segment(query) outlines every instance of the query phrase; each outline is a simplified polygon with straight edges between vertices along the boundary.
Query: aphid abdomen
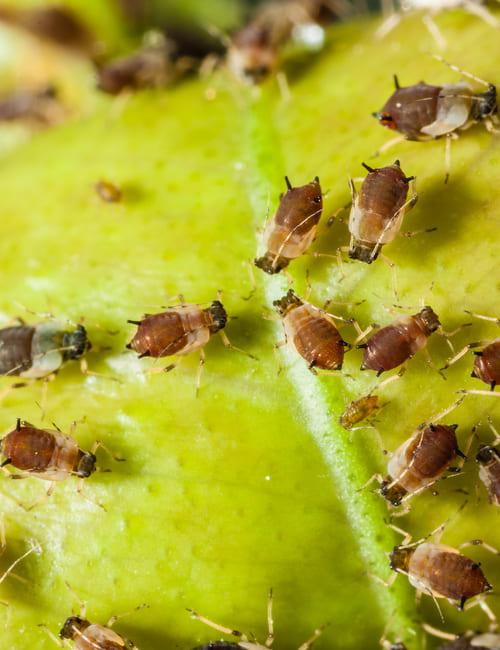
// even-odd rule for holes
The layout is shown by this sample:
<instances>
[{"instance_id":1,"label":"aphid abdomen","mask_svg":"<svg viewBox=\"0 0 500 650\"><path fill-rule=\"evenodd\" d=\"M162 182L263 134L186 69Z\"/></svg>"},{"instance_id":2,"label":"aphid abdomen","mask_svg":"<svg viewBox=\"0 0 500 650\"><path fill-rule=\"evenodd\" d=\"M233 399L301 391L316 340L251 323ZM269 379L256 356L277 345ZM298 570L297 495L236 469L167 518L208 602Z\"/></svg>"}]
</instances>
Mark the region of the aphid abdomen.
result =
<instances>
[{"instance_id":1,"label":"aphid abdomen","mask_svg":"<svg viewBox=\"0 0 500 650\"><path fill-rule=\"evenodd\" d=\"M456 549L440 544L426 542L416 548L410 563L408 575L411 584L422 591L431 591L434 596L459 601L468 599L491 589L479 565L469 558L459 553Z\"/></svg>"},{"instance_id":2,"label":"aphid abdomen","mask_svg":"<svg viewBox=\"0 0 500 650\"><path fill-rule=\"evenodd\" d=\"M284 319L284 324L287 340L295 351L306 360L310 367L319 369L332 370L341 369L344 357L344 347L342 343L342 338L334 324L327 315L307 304L303 304L289 312Z\"/></svg>"},{"instance_id":3,"label":"aphid abdomen","mask_svg":"<svg viewBox=\"0 0 500 650\"><path fill-rule=\"evenodd\" d=\"M431 86L422 82L413 86L398 88L389 99L377 116L380 121L384 126L398 131L406 136L410 140L420 140L431 139L432 136L424 134L421 130L436 120L439 97L442 92L442 87Z\"/></svg>"},{"instance_id":4,"label":"aphid abdomen","mask_svg":"<svg viewBox=\"0 0 500 650\"><path fill-rule=\"evenodd\" d=\"M137 331L129 345L138 354L157 358L175 355L185 355L204 346L210 338L210 321L208 315L197 305L181 305L161 313L148 316L141 321Z\"/></svg>"},{"instance_id":5,"label":"aphid abdomen","mask_svg":"<svg viewBox=\"0 0 500 650\"><path fill-rule=\"evenodd\" d=\"M464 82L460 82L456 84L446 84L442 87L437 104L437 112L435 122L421 128L422 133L430 135L435 138L439 137L460 128L466 128L471 124L473 120L469 120L472 104L472 90L468 83Z\"/></svg>"},{"instance_id":6,"label":"aphid abdomen","mask_svg":"<svg viewBox=\"0 0 500 650\"><path fill-rule=\"evenodd\" d=\"M125 639L111 629L101 625L92 623L84 629L80 636L75 636L75 649L82 650L130 650L131 646L127 643Z\"/></svg>"},{"instance_id":7,"label":"aphid abdomen","mask_svg":"<svg viewBox=\"0 0 500 650\"><path fill-rule=\"evenodd\" d=\"M31 347L31 354L32 364L29 369L20 373L22 377L35 378L39 378L44 377L58 370L64 364L63 341L64 330L59 322L52 321L42 323L38 323L35 327Z\"/></svg>"},{"instance_id":8,"label":"aphid abdomen","mask_svg":"<svg viewBox=\"0 0 500 650\"><path fill-rule=\"evenodd\" d=\"M27 325L22 325L0 329L0 374L5 375L20 375L32 367L32 361L31 346L35 328Z\"/></svg>"},{"instance_id":9,"label":"aphid abdomen","mask_svg":"<svg viewBox=\"0 0 500 650\"><path fill-rule=\"evenodd\" d=\"M377 331L368 339L364 353L361 369L370 369L378 372L391 370L410 358L419 350L426 346L427 337L413 316L403 315L392 324Z\"/></svg>"},{"instance_id":10,"label":"aphid abdomen","mask_svg":"<svg viewBox=\"0 0 500 650\"><path fill-rule=\"evenodd\" d=\"M388 464L388 473L395 480L410 494L421 490L441 477L444 472L450 467L457 455L458 447L454 427L442 425L431 425L411 438L398 448L391 458Z\"/></svg>"},{"instance_id":11,"label":"aphid abdomen","mask_svg":"<svg viewBox=\"0 0 500 650\"><path fill-rule=\"evenodd\" d=\"M497 450L492 446L481 445L475 460L479 466L479 478L485 485L488 491L488 496L489 502L497 506L500 506L500 456Z\"/></svg>"},{"instance_id":12,"label":"aphid abdomen","mask_svg":"<svg viewBox=\"0 0 500 650\"><path fill-rule=\"evenodd\" d=\"M476 352L476 357L474 363L472 376L478 378L489 385L494 386L500 382L500 339L488 345L481 352Z\"/></svg>"},{"instance_id":13,"label":"aphid abdomen","mask_svg":"<svg viewBox=\"0 0 500 650\"><path fill-rule=\"evenodd\" d=\"M20 470L37 474L39 478L52 481L65 480L73 473L78 457L78 445L74 439L58 431L38 429L30 426L22 426L18 429L15 429L4 437L1 443L2 453L5 458L10 460L11 465Z\"/></svg>"}]
</instances>

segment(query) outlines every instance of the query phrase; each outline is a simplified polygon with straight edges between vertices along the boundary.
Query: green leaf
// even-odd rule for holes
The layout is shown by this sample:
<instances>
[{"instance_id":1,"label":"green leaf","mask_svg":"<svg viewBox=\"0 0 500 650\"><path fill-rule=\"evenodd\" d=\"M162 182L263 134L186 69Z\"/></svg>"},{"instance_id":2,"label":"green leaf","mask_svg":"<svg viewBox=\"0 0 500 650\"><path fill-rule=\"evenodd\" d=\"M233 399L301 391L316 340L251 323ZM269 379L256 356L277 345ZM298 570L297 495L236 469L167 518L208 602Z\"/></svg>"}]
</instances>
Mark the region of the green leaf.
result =
<instances>
[{"instance_id":1,"label":"green leaf","mask_svg":"<svg viewBox=\"0 0 500 650\"><path fill-rule=\"evenodd\" d=\"M418 16L406 19L381 43L373 38L379 19L335 26L322 54L285 65L292 98L285 100L273 79L260 90L242 88L223 70L207 80L190 79L171 89L137 93L124 102L99 96L91 89L90 71L63 60L59 77L66 90L78 87L86 109L66 124L6 145L0 182L3 218L0 252L4 270L1 308L6 320L16 315L37 322L14 303L76 321L84 315L94 349L87 355L90 369L121 380L83 375L69 363L48 387L47 416L65 431L83 418L74 435L86 450L98 439L127 462L116 463L99 450L98 463L112 472L94 475L85 482L85 495L107 507L105 512L76 493L76 479L60 484L54 495L29 513L3 498L7 538L4 568L25 551L31 538L43 546L15 569L28 585L8 576L1 586L0 597L12 604L12 622L2 635L4 648L55 647L38 624L45 623L54 634L77 605L65 582L88 604L88 619L101 623L144 602L149 606L115 625L143 650L155 650L171 645L189 648L221 635L189 617L188 607L224 625L266 638L266 597L274 589L276 646L297 648L317 627L329 623L316 647L375 648L386 624L392 622L391 640L399 635L410 648L420 648L420 619L451 631L487 627L484 613L459 613L443 603L444 625L428 595L418 610L413 589L402 575L389 590L365 572L389 578L387 552L402 539L385 525L390 514L380 496L360 487L387 463L370 428L349 434L335 423L347 400L364 393L378 382L372 374L359 373L360 352L346 354L345 374L316 378L290 350L282 355L286 368L279 376L272 346L281 338L280 325L261 318L289 287L284 277L270 278L255 270L257 291L250 301L247 259L254 257L267 207L274 212L287 174L295 185L319 176L326 191L324 219L350 200L346 174L363 175L362 162L381 167L399 158L405 173L418 176L419 202L405 220L405 231L438 227L438 231L395 240L385 250L396 266L400 304L414 314L424 293L447 331L471 320L464 310L498 316L499 284L495 276L498 243L499 141L479 124L452 142L451 180L444 186L444 141L402 143L374 161L372 153L391 137L370 115L392 94L392 74L398 73L401 84L455 82L460 76L427 55L437 47ZM224 348L216 336L208 343L199 397L195 398L196 354L169 374L148 374L146 369L163 366L124 350L135 329L128 323L181 292L188 302L211 302L220 288L231 320L226 330L233 344L259 357L257 362ZM395 317L385 309L394 303L390 270L380 259L370 266L345 262L345 280L333 259L305 257L290 264L295 290L303 296L309 269L314 304L330 299L364 304L330 307L337 315L356 318L362 327L388 323ZM456 390L483 386L470 376L472 361L469 353L446 372L446 382L417 354L404 377L381 390L386 405L376 418L385 446L393 451L418 425L456 401ZM480 487L481 502L476 504L477 473L470 456L464 475L439 485L439 497L425 492L414 499L411 514L396 522L419 538L454 514L469 494L467 508L450 525L442 541L455 545L475 537L500 546L496 512ZM448 44L446 59L493 83L500 44L492 27L459 12L437 19ZM40 425L41 384L10 393L2 402L4 428L13 427L17 416ZM476 422L499 412L496 397L471 396L445 420L457 424L461 448ZM29 505L42 495L47 484L31 479L0 484L2 493ZM496 325L477 320L452 338L456 351L472 340L496 337ZM346 226L338 223L315 242L314 250L332 255L349 240ZM117 205L101 202L92 186L103 177L123 188L123 202ZM480 560L492 585L500 584L498 560L478 548L468 552ZM435 333L428 344L438 368L452 355L444 339ZM354 328L345 326L343 337L354 340ZM114 337L95 325L120 330ZM483 423L477 435L492 439ZM207 101L207 88L216 89L215 99Z\"/></svg>"}]
</instances>

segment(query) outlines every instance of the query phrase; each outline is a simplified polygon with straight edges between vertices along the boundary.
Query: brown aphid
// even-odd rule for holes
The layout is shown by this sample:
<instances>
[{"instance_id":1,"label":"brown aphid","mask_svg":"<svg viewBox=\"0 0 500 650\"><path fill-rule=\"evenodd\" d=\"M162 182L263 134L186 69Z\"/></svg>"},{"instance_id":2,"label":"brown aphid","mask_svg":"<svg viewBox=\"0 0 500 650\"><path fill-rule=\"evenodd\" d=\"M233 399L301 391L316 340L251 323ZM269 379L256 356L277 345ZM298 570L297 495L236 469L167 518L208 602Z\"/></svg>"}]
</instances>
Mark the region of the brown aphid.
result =
<instances>
[{"instance_id":1,"label":"brown aphid","mask_svg":"<svg viewBox=\"0 0 500 650\"><path fill-rule=\"evenodd\" d=\"M496 385L500 383L500 339L497 339L488 345L480 351L473 351L473 354L476 356L471 376L479 379L489 385L492 392Z\"/></svg>"},{"instance_id":2,"label":"brown aphid","mask_svg":"<svg viewBox=\"0 0 500 650\"><path fill-rule=\"evenodd\" d=\"M17 121L27 123L34 126L43 127L50 126L60 121L63 117L63 110L57 98L57 90L53 85L49 85L39 90L19 89L8 96L0 97L0 121L11 122Z\"/></svg>"},{"instance_id":3,"label":"brown aphid","mask_svg":"<svg viewBox=\"0 0 500 650\"><path fill-rule=\"evenodd\" d=\"M270 75L277 65L277 50L271 39L271 30L257 24L251 23L234 33L231 37L226 57L228 67L235 77L244 83L253 84L259 84Z\"/></svg>"},{"instance_id":4,"label":"brown aphid","mask_svg":"<svg viewBox=\"0 0 500 650\"><path fill-rule=\"evenodd\" d=\"M440 479L446 471L450 469L457 456L465 457L459 450L455 431L458 425L436 425L431 423L425 429L417 431L394 452L388 463L388 476L380 483L380 495L396 507L410 496L415 495L427 489Z\"/></svg>"},{"instance_id":5,"label":"brown aphid","mask_svg":"<svg viewBox=\"0 0 500 650\"><path fill-rule=\"evenodd\" d=\"M366 395L357 400L353 400L347 407L343 414L339 418L338 423L344 428L348 430L352 429L357 424L368 417L377 409L378 399L378 395Z\"/></svg>"},{"instance_id":6,"label":"brown aphid","mask_svg":"<svg viewBox=\"0 0 500 650\"><path fill-rule=\"evenodd\" d=\"M351 234L349 257L370 264L376 259L382 246L390 242L396 237L400 230L404 216L416 203L417 196L414 190L412 199L407 201L408 190L410 181L414 180L414 176L406 177L400 166L399 159L393 165L381 168L374 169L362 163L369 173L363 182L357 196L353 183L350 183L353 202L349 219L349 230Z\"/></svg>"},{"instance_id":7,"label":"brown aphid","mask_svg":"<svg viewBox=\"0 0 500 650\"><path fill-rule=\"evenodd\" d=\"M72 436L67 435L58 430L40 429L29 423L18 419L15 428L0 440L0 451L4 459L0 466L8 478L15 479L23 479L32 476L52 483L44 497L35 503L32 507L52 494L57 482L65 480L72 476L80 478L77 491L82 494L83 486L83 481L96 471L96 450L100 446L107 450L102 443L96 441L90 452L83 450ZM8 464L23 473L12 473L6 468ZM124 460L117 458L112 456L116 460Z\"/></svg>"},{"instance_id":8,"label":"brown aphid","mask_svg":"<svg viewBox=\"0 0 500 650\"><path fill-rule=\"evenodd\" d=\"M318 370L332 371L341 369L344 358L344 348L351 346L343 340L333 321L334 316L299 298L291 288L284 297L272 303L281 317L285 340L280 345L288 344L290 348L305 359L310 370L314 373Z\"/></svg>"},{"instance_id":9,"label":"brown aphid","mask_svg":"<svg viewBox=\"0 0 500 650\"><path fill-rule=\"evenodd\" d=\"M109 181L105 180L100 180L95 184L94 188L99 197L105 202L114 203L120 202L122 198L122 193L121 188Z\"/></svg>"},{"instance_id":10,"label":"brown aphid","mask_svg":"<svg viewBox=\"0 0 500 650\"><path fill-rule=\"evenodd\" d=\"M439 543L423 542L418 544L395 546L390 555L390 566L393 571L407 575L410 582L419 592L426 593L435 598L445 598L453 604L459 603L459 609L463 609L464 605L467 600L492 589L481 569L480 564L463 555L455 548ZM479 539L472 543L480 543Z\"/></svg>"},{"instance_id":11,"label":"brown aphid","mask_svg":"<svg viewBox=\"0 0 500 650\"><path fill-rule=\"evenodd\" d=\"M492 424L488 415L488 423L495 436L494 441L488 445L484 444L480 444L476 457L476 461L479 467L479 477L486 487L488 492L488 499L490 503L496 506L500 506L500 455L497 448L500 441L500 436Z\"/></svg>"},{"instance_id":12,"label":"brown aphid","mask_svg":"<svg viewBox=\"0 0 500 650\"><path fill-rule=\"evenodd\" d=\"M426 347L428 336L440 327L439 319L431 307L425 306L420 312L414 315L401 315L390 325L380 329L370 336L366 343L356 346L364 349L364 355L361 370L369 369L377 371L377 376L384 372L395 368L414 356L416 352Z\"/></svg>"},{"instance_id":13,"label":"brown aphid","mask_svg":"<svg viewBox=\"0 0 500 650\"><path fill-rule=\"evenodd\" d=\"M278 209L265 228L263 240L267 250L264 256L254 260L254 264L269 274L277 273L288 266L290 262L304 253L313 241L322 212L323 205L321 189L318 177L304 186L292 187L288 177L284 178L289 189L282 195Z\"/></svg>"},{"instance_id":14,"label":"brown aphid","mask_svg":"<svg viewBox=\"0 0 500 650\"><path fill-rule=\"evenodd\" d=\"M500 650L500 634L488 632L487 633L468 631L450 641L439 646L437 650Z\"/></svg>"},{"instance_id":15,"label":"brown aphid","mask_svg":"<svg viewBox=\"0 0 500 650\"><path fill-rule=\"evenodd\" d=\"M470 85L464 81L453 84L445 84L441 86L431 86L423 82L407 87L400 87L397 76L394 76L396 90L379 112L373 114L384 127L401 132L408 140L423 141L432 140L459 130L468 129L472 124L489 119L488 125L497 112L496 86L464 72L459 71L487 86L487 90L482 93L474 93ZM456 70L455 66L449 66Z\"/></svg>"},{"instance_id":16,"label":"brown aphid","mask_svg":"<svg viewBox=\"0 0 500 650\"><path fill-rule=\"evenodd\" d=\"M227 322L227 314L220 300L214 300L208 308L203 309L197 304L183 304L170 307L164 312L146 316L140 321L126 321L139 326L137 332L126 347L133 350L139 354L139 358L146 357L160 358L171 356L183 356L203 348L212 336L224 328Z\"/></svg>"},{"instance_id":17,"label":"brown aphid","mask_svg":"<svg viewBox=\"0 0 500 650\"><path fill-rule=\"evenodd\" d=\"M115 96L124 90L134 91L146 88L161 87L176 80L180 73L180 69L175 66L172 59L173 47L170 41L165 38L159 37L138 51L130 55L118 58L103 65L97 70L97 89Z\"/></svg>"}]
</instances>

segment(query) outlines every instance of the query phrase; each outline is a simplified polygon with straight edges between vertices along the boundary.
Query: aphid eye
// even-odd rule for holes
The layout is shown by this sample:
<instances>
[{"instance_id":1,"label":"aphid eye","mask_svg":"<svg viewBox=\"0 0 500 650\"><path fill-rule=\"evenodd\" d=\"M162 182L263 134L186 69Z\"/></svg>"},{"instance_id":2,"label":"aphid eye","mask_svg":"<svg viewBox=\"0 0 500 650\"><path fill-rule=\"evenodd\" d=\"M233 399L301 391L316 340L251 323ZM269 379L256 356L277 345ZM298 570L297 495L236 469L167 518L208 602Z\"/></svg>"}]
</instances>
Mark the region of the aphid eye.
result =
<instances>
[{"instance_id":1,"label":"aphid eye","mask_svg":"<svg viewBox=\"0 0 500 650\"><path fill-rule=\"evenodd\" d=\"M318 203L320 203L322 199L322 197L321 196L317 196L313 198L313 202Z\"/></svg>"}]
</instances>

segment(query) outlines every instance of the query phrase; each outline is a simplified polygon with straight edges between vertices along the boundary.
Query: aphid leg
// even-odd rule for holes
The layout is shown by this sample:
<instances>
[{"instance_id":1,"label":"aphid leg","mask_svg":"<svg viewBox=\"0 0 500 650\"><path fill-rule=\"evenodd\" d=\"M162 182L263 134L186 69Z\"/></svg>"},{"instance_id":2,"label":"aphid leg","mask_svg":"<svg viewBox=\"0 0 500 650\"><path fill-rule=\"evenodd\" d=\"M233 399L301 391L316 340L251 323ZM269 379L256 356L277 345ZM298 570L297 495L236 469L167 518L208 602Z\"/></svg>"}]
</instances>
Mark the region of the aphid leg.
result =
<instances>
[{"instance_id":1,"label":"aphid leg","mask_svg":"<svg viewBox=\"0 0 500 650\"><path fill-rule=\"evenodd\" d=\"M387 581L385 581L377 575L370 571L366 571L365 574L369 576L385 586L386 587L391 587L397 577L398 573L397 572L393 572L390 576Z\"/></svg>"},{"instance_id":2,"label":"aphid leg","mask_svg":"<svg viewBox=\"0 0 500 650\"><path fill-rule=\"evenodd\" d=\"M500 133L500 129L494 127L492 119L485 119L484 122L485 127L487 131L493 134L497 134Z\"/></svg>"},{"instance_id":3,"label":"aphid leg","mask_svg":"<svg viewBox=\"0 0 500 650\"><path fill-rule=\"evenodd\" d=\"M402 535L403 535L403 541L401 545L399 546L407 547L412 538L411 534L398 527L391 523L387 526L396 532ZM428 536L409 546L419 545L418 544L425 539L431 535L428 535Z\"/></svg>"},{"instance_id":4,"label":"aphid leg","mask_svg":"<svg viewBox=\"0 0 500 650\"><path fill-rule=\"evenodd\" d=\"M491 317L482 315L472 312L468 310L464 310L465 312L471 316L476 317L476 318L493 322L500 326L500 319L496 317Z\"/></svg>"},{"instance_id":5,"label":"aphid leg","mask_svg":"<svg viewBox=\"0 0 500 650\"><path fill-rule=\"evenodd\" d=\"M105 506L89 497L85 494L83 490L85 478L81 478L78 483L77 488L77 490L78 494L91 503L101 508L105 511L107 511L105 507Z\"/></svg>"},{"instance_id":6,"label":"aphid leg","mask_svg":"<svg viewBox=\"0 0 500 650\"><path fill-rule=\"evenodd\" d=\"M57 485L57 481L52 481L45 495L44 495L38 499L31 505L27 507L26 506L22 506L26 511L30 511L47 499L51 496L55 489ZM18 475L14 475L15 477L20 476Z\"/></svg>"},{"instance_id":7,"label":"aphid leg","mask_svg":"<svg viewBox=\"0 0 500 650\"><path fill-rule=\"evenodd\" d=\"M440 638L447 640L455 640L459 638L459 634L453 634L444 632L433 627L426 623L422 622L421 625L425 632L434 636Z\"/></svg>"},{"instance_id":8,"label":"aphid leg","mask_svg":"<svg viewBox=\"0 0 500 650\"><path fill-rule=\"evenodd\" d=\"M13 390L29 386L33 384L37 381L36 379L32 379L30 380L16 383L11 385L7 387L2 391L0 393L0 401L8 394Z\"/></svg>"},{"instance_id":9,"label":"aphid leg","mask_svg":"<svg viewBox=\"0 0 500 650\"><path fill-rule=\"evenodd\" d=\"M280 91L281 97L284 102L289 102L291 99L291 94L288 82L286 75L283 71L279 71L276 75L276 79Z\"/></svg>"},{"instance_id":10,"label":"aphid leg","mask_svg":"<svg viewBox=\"0 0 500 650\"><path fill-rule=\"evenodd\" d=\"M279 348L287 345L287 340L285 339L276 343L275 343L273 347L276 360L278 367L278 375L281 373L284 367L282 361L281 356L279 352Z\"/></svg>"},{"instance_id":11,"label":"aphid leg","mask_svg":"<svg viewBox=\"0 0 500 650\"><path fill-rule=\"evenodd\" d=\"M484 390L468 389L460 389L457 393L467 394L471 394L487 396L491 396L500 397L500 393L492 390L488 391Z\"/></svg>"},{"instance_id":12,"label":"aphid leg","mask_svg":"<svg viewBox=\"0 0 500 650\"><path fill-rule=\"evenodd\" d=\"M446 362L445 366L440 369L441 371L446 369L452 365L466 354L470 350L475 347L479 347L484 345L488 342L484 341L477 341L479 342L474 342L467 345L453 357Z\"/></svg>"},{"instance_id":13,"label":"aphid leg","mask_svg":"<svg viewBox=\"0 0 500 650\"><path fill-rule=\"evenodd\" d=\"M120 379L103 373L99 373L88 369L88 365L86 359L82 358L80 362L80 369L82 373L87 375L99 377L114 381L120 383L122 383Z\"/></svg>"},{"instance_id":14,"label":"aphid leg","mask_svg":"<svg viewBox=\"0 0 500 650\"><path fill-rule=\"evenodd\" d=\"M268 628L268 636L265 643L266 647L270 648L274 640L274 623L272 613L272 603L273 593L271 588L270 590L268 600L267 614Z\"/></svg>"},{"instance_id":15,"label":"aphid leg","mask_svg":"<svg viewBox=\"0 0 500 650\"><path fill-rule=\"evenodd\" d=\"M201 383L201 376L203 368L203 366L205 362L205 354L203 349L200 349L200 354L199 363L196 375L195 384L195 397L199 397L199 391Z\"/></svg>"},{"instance_id":16,"label":"aphid leg","mask_svg":"<svg viewBox=\"0 0 500 650\"><path fill-rule=\"evenodd\" d=\"M422 351L429 365L445 380L446 380L446 378L441 369L437 368L437 367L432 360L432 359L429 352L425 346L422 350Z\"/></svg>"},{"instance_id":17,"label":"aphid leg","mask_svg":"<svg viewBox=\"0 0 500 650\"><path fill-rule=\"evenodd\" d=\"M357 489L358 492L363 490L367 488L372 482L377 481L380 485L384 480L384 479L380 473L377 473L373 475L372 476L364 485ZM375 492L380 491L377 489L373 491Z\"/></svg>"},{"instance_id":18,"label":"aphid leg","mask_svg":"<svg viewBox=\"0 0 500 650\"><path fill-rule=\"evenodd\" d=\"M439 28L433 19L431 15L427 13L422 16L422 21L425 26L436 43L438 49L443 50L445 49L447 45L446 40L443 36Z\"/></svg>"},{"instance_id":19,"label":"aphid leg","mask_svg":"<svg viewBox=\"0 0 500 650\"><path fill-rule=\"evenodd\" d=\"M496 631L498 626L498 622L495 615L489 607L484 601L485 595L483 594L471 600L465 604L461 604L457 607L462 611L467 611L473 607L478 606L483 610L490 620L489 631L492 632Z\"/></svg>"},{"instance_id":20,"label":"aphid leg","mask_svg":"<svg viewBox=\"0 0 500 650\"><path fill-rule=\"evenodd\" d=\"M489 415L488 413L487 418L488 424L490 428L495 436L495 440L490 443L491 446L497 446L500 442L500 435L492 423Z\"/></svg>"},{"instance_id":21,"label":"aphid leg","mask_svg":"<svg viewBox=\"0 0 500 650\"><path fill-rule=\"evenodd\" d=\"M80 611L80 616L82 619L86 619L86 606L84 602L80 600L80 599L76 593L67 581L65 581L66 586L75 599L79 605Z\"/></svg>"},{"instance_id":22,"label":"aphid leg","mask_svg":"<svg viewBox=\"0 0 500 650\"><path fill-rule=\"evenodd\" d=\"M398 373L387 378L381 382L377 384L370 390L370 394L388 384L392 382L401 378L406 371L407 367L407 362L405 362Z\"/></svg>"},{"instance_id":23,"label":"aphid leg","mask_svg":"<svg viewBox=\"0 0 500 650\"><path fill-rule=\"evenodd\" d=\"M357 347L358 348L362 348L366 347L366 344L358 345L358 341L365 339L368 334L375 329L376 329L377 325L371 324L363 331L358 331L358 336L355 340L352 345Z\"/></svg>"},{"instance_id":24,"label":"aphid leg","mask_svg":"<svg viewBox=\"0 0 500 650\"><path fill-rule=\"evenodd\" d=\"M336 220L341 221L339 222L344 223L344 219L338 217L338 213L339 214L350 206L343 206L338 208L328 220L326 224L323 226L321 230L317 231L314 237L313 241L319 238L331 227Z\"/></svg>"},{"instance_id":25,"label":"aphid leg","mask_svg":"<svg viewBox=\"0 0 500 650\"><path fill-rule=\"evenodd\" d=\"M395 266L394 262L384 254L383 253L379 253L379 257L391 268L393 285L393 292L396 300L398 300L397 286L397 282Z\"/></svg>"},{"instance_id":26,"label":"aphid leg","mask_svg":"<svg viewBox=\"0 0 500 650\"><path fill-rule=\"evenodd\" d=\"M298 650L308 650L313 643L323 632L326 626L322 626L316 630L315 631L312 637L310 638L299 647Z\"/></svg>"},{"instance_id":27,"label":"aphid leg","mask_svg":"<svg viewBox=\"0 0 500 650\"><path fill-rule=\"evenodd\" d=\"M444 183L447 184L450 176L451 162L451 139L457 139L458 135L454 133L446 133L445 157L445 179Z\"/></svg>"},{"instance_id":28,"label":"aphid leg","mask_svg":"<svg viewBox=\"0 0 500 650\"><path fill-rule=\"evenodd\" d=\"M408 139L406 137L405 135L400 135L402 136L398 136L387 142L378 149L373 155L373 157L377 157L389 149L396 144L397 144Z\"/></svg>"},{"instance_id":29,"label":"aphid leg","mask_svg":"<svg viewBox=\"0 0 500 650\"><path fill-rule=\"evenodd\" d=\"M127 459L123 458L117 456L110 451L108 447L104 445L101 441L96 440L93 445L91 449L91 453L95 455L96 452L98 448L102 448L114 461L118 462L122 462L126 460Z\"/></svg>"},{"instance_id":30,"label":"aphid leg","mask_svg":"<svg viewBox=\"0 0 500 650\"><path fill-rule=\"evenodd\" d=\"M0 583L11 573L13 568L24 559L29 555L35 551L39 551L42 549L37 541L36 543L32 543L31 548L13 562L0 577Z\"/></svg>"},{"instance_id":31,"label":"aphid leg","mask_svg":"<svg viewBox=\"0 0 500 650\"><path fill-rule=\"evenodd\" d=\"M115 615L110 618L106 624L107 627L111 628L114 623L119 619L134 613L139 610L147 606L145 605L147 604L141 604L133 609L128 611L121 614Z\"/></svg>"},{"instance_id":32,"label":"aphid leg","mask_svg":"<svg viewBox=\"0 0 500 650\"><path fill-rule=\"evenodd\" d=\"M231 635L241 639L244 642L248 642L247 637L242 633L236 630L224 627L200 615L192 609L186 608L189 613L190 613L191 617L196 619L209 626L225 634Z\"/></svg>"},{"instance_id":33,"label":"aphid leg","mask_svg":"<svg viewBox=\"0 0 500 650\"><path fill-rule=\"evenodd\" d=\"M463 543L456 547L459 549L464 548L470 546L476 546L480 545L490 552L495 555L500 555L500 551L490 545L479 539L470 540Z\"/></svg>"},{"instance_id":34,"label":"aphid leg","mask_svg":"<svg viewBox=\"0 0 500 650\"><path fill-rule=\"evenodd\" d=\"M230 341L226 334L223 330L219 330L219 334L222 340L223 344L226 348L231 349L235 351L245 355L250 358L254 360L259 360L255 356L233 345Z\"/></svg>"},{"instance_id":35,"label":"aphid leg","mask_svg":"<svg viewBox=\"0 0 500 650\"><path fill-rule=\"evenodd\" d=\"M469 73L455 65L448 62L442 57L436 54L433 54L432 57L439 61L453 70L460 73L465 76L482 84L487 87L490 87L490 84L486 81L480 78Z\"/></svg>"},{"instance_id":36,"label":"aphid leg","mask_svg":"<svg viewBox=\"0 0 500 650\"><path fill-rule=\"evenodd\" d=\"M38 625L41 627L52 640L53 642L61 648L71 648L70 640L66 639L62 640L57 638L48 628L44 623Z\"/></svg>"}]
</instances>

